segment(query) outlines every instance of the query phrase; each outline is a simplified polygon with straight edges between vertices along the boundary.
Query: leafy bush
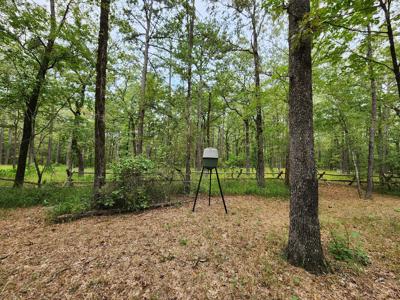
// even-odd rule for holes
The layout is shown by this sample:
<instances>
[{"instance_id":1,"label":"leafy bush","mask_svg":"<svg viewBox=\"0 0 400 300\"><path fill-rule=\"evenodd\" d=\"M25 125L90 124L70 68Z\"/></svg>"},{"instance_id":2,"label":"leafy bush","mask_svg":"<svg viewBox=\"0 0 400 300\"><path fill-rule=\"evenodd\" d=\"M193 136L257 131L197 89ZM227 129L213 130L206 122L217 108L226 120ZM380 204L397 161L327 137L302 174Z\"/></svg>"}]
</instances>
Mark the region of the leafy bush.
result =
<instances>
[{"instance_id":1,"label":"leafy bush","mask_svg":"<svg viewBox=\"0 0 400 300\"><path fill-rule=\"evenodd\" d=\"M133 211L143 210L150 206L150 188L147 180L154 174L155 164L150 160L142 156L138 156L136 157L129 157L122 159L113 166L114 176L113 181L105 185L101 192L101 195L99 203L100 208L108 209L112 208Z\"/></svg>"},{"instance_id":2,"label":"leafy bush","mask_svg":"<svg viewBox=\"0 0 400 300\"><path fill-rule=\"evenodd\" d=\"M340 234L336 232L331 232L332 239L328 245L328 249L330 253L336 260L355 263L360 264L365 266L370 264L370 260L368 256L362 248L359 238L360 234L354 231L349 234L346 230L346 234Z\"/></svg>"}]
</instances>

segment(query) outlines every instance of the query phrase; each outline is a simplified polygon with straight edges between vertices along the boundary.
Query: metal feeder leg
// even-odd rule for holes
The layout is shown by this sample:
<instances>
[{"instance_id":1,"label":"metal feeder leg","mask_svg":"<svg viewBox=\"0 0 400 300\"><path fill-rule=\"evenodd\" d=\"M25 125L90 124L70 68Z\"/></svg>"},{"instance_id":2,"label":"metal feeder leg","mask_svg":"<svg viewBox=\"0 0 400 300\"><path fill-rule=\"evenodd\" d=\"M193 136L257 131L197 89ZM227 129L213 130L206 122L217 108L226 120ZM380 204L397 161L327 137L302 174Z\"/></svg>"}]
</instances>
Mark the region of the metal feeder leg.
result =
<instances>
[{"instance_id":1,"label":"metal feeder leg","mask_svg":"<svg viewBox=\"0 0 400 300\"><path fill-rule=\"evenodd\" d=\"M211 183L212 169L209 169L209 207L211 203L210 196L211 198Z\"/></svg>"},{"instance_id":2,"label":"metal feeder leg","mask_svg":"<svg viewBox=\"0 0 400 300\"><path fill-rule=\"evenodd\" d=\"M201 173L201 174L198 185L195 198L193 208L192 210L194 213L195 209L196 203L199 191L202 178L204 169L204 168L203 166Z\"/></svg>"},{"instance_id":3,"label":"metal feeder leg","mask_svg":"<svg viewBox=\"0 0 400 300\"><path fill-rule=\"evenodd\" d=\"M227 215L228 213L226 205L223 194L220 182L219 177L217 170L217 168L215 168L215 170L217 177L219 187L221 196L222 197L224 208Z\"/></svg>"}]
</instances>

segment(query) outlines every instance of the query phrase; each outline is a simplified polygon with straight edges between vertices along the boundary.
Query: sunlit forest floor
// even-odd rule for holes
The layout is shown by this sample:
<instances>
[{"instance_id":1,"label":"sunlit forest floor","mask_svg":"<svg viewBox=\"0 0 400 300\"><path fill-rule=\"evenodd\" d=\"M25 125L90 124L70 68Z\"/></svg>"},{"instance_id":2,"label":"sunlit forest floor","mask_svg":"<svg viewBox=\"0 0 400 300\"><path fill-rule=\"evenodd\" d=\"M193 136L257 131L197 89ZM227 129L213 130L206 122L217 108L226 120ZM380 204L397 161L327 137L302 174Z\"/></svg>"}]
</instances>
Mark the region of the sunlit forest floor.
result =
<instances>
[{"instance_id":1,"label":"sunlit forest floor","mask_svg":"<svg viewBox=\"0 0 400 300\"><path fill-rule=\"evenodd\" d=\"M229 214L225 215L220 198L213 197L211 206L207 206L207 198L201 198L195 212L191 213L191 204L147 211L143 213L89 218L70 223L56 225L45 223L45 208L40 207L8 210L0 210L0 299L49 299L65 298L76 299L312 299L400 299L400 198L376 194L373 201L358 200L356 189L346 186L320 184L320 206L322 235L325 251L333 273L318 277L290 265L284 259L282 250L287 238L289 204L287 200L249 196L227 196ZM335 261L327 249L333 232L357 234L359 243L370 258L371 264L367 266Z\"/></svg>"}]
</instances>

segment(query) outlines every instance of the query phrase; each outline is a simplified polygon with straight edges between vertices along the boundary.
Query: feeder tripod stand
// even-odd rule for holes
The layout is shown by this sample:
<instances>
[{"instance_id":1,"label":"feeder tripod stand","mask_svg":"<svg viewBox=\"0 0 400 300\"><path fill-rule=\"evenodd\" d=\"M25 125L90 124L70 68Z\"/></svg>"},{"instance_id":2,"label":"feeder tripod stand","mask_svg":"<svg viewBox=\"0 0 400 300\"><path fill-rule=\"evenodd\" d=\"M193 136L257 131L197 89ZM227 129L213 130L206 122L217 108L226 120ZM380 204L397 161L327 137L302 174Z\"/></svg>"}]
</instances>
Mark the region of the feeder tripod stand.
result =
<instances>
[{"instance_id":1,"label":"feeder tripod stand","mask_svg":"<svg viewBox=\"0 0 400 300\"><path fill-rule=\"evenodd\" d=\"M209 171L209 195L208 193L209 199L209 207L211 204L211 181L212 169L215 169L215 171L217 178L219 188L225 211L226 215L228 213L222 190L218 173L217 168L207 167L203 167L201 173L197 189L193 207L192 211L193 211L194 213L197 200L201 182L203 175L204 169L207 168Z\"/></svg>"}]
</instances>

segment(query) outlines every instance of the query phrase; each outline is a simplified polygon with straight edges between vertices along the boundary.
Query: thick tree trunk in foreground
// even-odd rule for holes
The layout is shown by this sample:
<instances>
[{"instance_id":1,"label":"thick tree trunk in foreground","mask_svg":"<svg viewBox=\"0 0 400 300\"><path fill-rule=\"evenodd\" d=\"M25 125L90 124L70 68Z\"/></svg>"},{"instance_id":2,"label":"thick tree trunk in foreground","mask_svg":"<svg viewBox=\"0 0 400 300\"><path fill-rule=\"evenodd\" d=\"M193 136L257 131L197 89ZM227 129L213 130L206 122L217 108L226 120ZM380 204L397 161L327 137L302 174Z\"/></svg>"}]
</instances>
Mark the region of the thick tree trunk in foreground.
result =
<instances>
[{"instance_id":1,"label":"thick tree trunk in foreground","mask_svg":"<svg viewBox=\"0 0 400 300\"><path fill-rule=\"evenodd\" d=\"M327 270L323 254L320 236L320 227L318 215L318 183L316 177L316 172L314 156L313 115L312 88L312 63L311 58L312 38L311 34L302 29L304 19L310 11L310 0L290 0L288 9L289 17L289 74L290 78L289 91L289 123L290 145L290 186L291 192L289 237L287 249L287 258L291 264L302 267L312 273L323 273Z\"/></svg>"},{"instance_id":2,"label":"thick tree trunk in foreground","mask_svg":"<svg viewBox=\"0 0 400 300\"><path fill-rule=\"evenodd\" d=\"M97 201L99 197L100 188L105 184L106 172L105 149L105 104L106 82L107 53L107 49L109 32L109 22L110 0L101 0L100 25L98 44L96 70L96 75L95 108L95 160L94 167L95 171L94 186L94 206L97 206Z\"/></svg>"},{"instance_id":3,"label":"thick tree trunk in foreground","mask_svg":"<svg viewBox=\"0 0 400 300\"><path fill-rule=\"evenodd\" d=\"M187 90L186 109L185 116L187 128L186 143L185 171L185 178L184 189L185 193L189 193L190 191L191 172L190 165L191 161L192 141L193 140L192 133L191 111L192 107L192 55L194 35L195 4L193 0L189 5L189 1L186 2L187 8L188 26L187 24L188 32L188 48L187 85Z\"/></svg>"},{"instance_id":4,"label":"thick tree trunk in foreground","mask_svg":"<svg viewBox=\"0 0 400 300\"><path fill-rule=\"evenodd\" d=\"M370 78L371 92L371 116L370 125L368 155L368 163L367 182L367 186L366 191L365 198L368 199L372 198L373 186L374 161L375 136L376 119L377 109L377 104L376 83L372 62L368 61L369 74ZM370 29L370 25L368 25L368 50L367 57L371 59L372 57L371 34Z\"/></svg>"}]
</instances>

